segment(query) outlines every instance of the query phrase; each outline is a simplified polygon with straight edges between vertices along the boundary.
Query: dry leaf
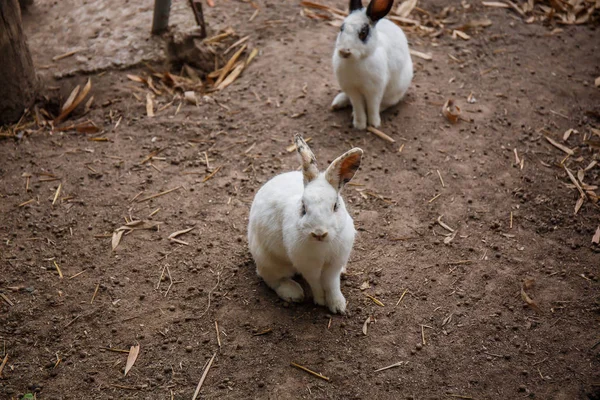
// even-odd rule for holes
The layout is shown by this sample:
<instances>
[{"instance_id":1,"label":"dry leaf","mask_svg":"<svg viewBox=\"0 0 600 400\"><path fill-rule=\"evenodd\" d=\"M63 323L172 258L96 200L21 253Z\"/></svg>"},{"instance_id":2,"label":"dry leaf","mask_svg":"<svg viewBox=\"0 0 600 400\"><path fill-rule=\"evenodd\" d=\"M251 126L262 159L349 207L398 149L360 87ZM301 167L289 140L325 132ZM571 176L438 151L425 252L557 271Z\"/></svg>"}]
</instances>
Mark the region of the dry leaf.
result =
<instances>
[{"instance_id":1,"label":"dry leaf","mask_svg":"<svg viewBox=\"0 0 600 400\"><path fill-rule=\"evenodd\" d=\"M397 7L396 12L397 15L404 18L408 17L416 6L417 4L417 0L406 0L403 2Z\"/></svg>"},{"instance_id":2,"label":"dry leaf","mask_svg":"<svg viewBox=\"0 0 600 400\"><path fill-rule=\"evenodd\" d=\"M362 331L365 336L368 334L368 325L374 321L372 317L370 315L365 321L363 325Z\"/></svg>"},{"instance_id":3,"label":"dry leaf","mask_svg":"<svg viewBox=\"0 0 600 400\"><path fill-rule=\"evenodd\" d=\"M247 47L247 45L245 44L231 57L223 68L221 73L215 84L217 87L222 83L225 78L234 67L238 59Z\"/></svg>"},{"instance_id":4,"label":"dry leaf","mask_svg":"<svg viewBox=\"0 0 600 400\"><path fill-rule=\"evenodd\" d=\"M112 240L112 250L114 251L118 246L121 240L124 230L118 230L114 232L113 231Z\"/></svg>"},{"instance_id":5,"label":"dry leaf","mask_svg":"<svg viewBox=\"0 0 600 400\"><path fill-rule=\"evenodd\" d=\"M174 232L168 236L169 239L173 239L176 238L176 237L189 232L195 228L193 227Z\"/></svg>"},{"instance_id":6,"label":"dry leaf","mask_svg":"<svg viewBox=\"0 0 600 400\"><path fill-rule=\"evenodd\" d=\"M425 53L410 49L409 51L411 55L421 58L428 61L432 60L432 55L430 54Z\"/></svg>"},{"instance_id":7,"label":"dry leaf","mask_svg":"<svg viewBox=\"0 0 600 400\"><path fill-rule=\"evenodd\" d=\"M146 100L146 109L148 117L154 117L154 109L152 97L151 93L147 93Z\"/></svg>"},{"instance_id":8,"label":"dry leaf","mask_svg":"<svg viewBox=\"0 0 600 400\"><path fill-rule=\"evenodd\" d=\"M244 62L236 66L234 70L227 76L227 78L222 81L217 87L218 90L222 90L226 88L228 86L235 81L242 72L245 66Z\"/></svg>"},{"instance_id":9,"label":"dry leaf","mask_svg":"<svg viewBox=\"0 0 600 400\"><path fill-rule=\"evenodd\" d=\"M138 344L139 345L131 346L128 356L125 369L124 371L124 375L128 375L127 374L132 367L136 361L139 354L140 349L140 345Z\"/></svg>"},{"instance_id":10,"label":"dry leaf","mask_svg":"<svg viewBox=\"0 0 600 400\"><path fill-rule=\"evenodd\" d=\"M544 136L549 143L550 143L557 148L569 155L574 155L574 151L571 149L557 142L551 138L547 136Z\"/></svg>"},{"instance_id":11,"label":"dry leaf","mask_svg":"<svg viewBox=\"0 0 600 400\"><path fill-rule=\"evenodd\" d=\"M92 86L91 81L88 77L88 81L80 93L78 89L79 86L72 92L69 98L65 104L59 116L55 119L55 123L59 122L66 118L87 96ZM76 97L72 101L71 99L75 93Z\"/></svg>"},{"instance_id":12,"label":"dry leaf","mask_svg":"<svg viewBox=\"0 0 600 400\"><path fill-rule=\"evenodd\" d=\"M448 323L452 321L453 313L450 314L445 318L444 319L442 322L442 327L443 327L448 324Z\"/></svg>"},{"instance_id":13,"label":"dry leaf","mask_svg":"<svg viewBox=\"0 0 600 400\"><path fill-rule=\"evenodd\" d=\"M483 5L487 7L500 8L510 8L510 5L509 5L505 3L494 1L483 1L482 4Z\"/></svg>"},{"instance_id":14,"label":"dry leaf","mask_svg":"<svg viewBox=\"0 0 600 400\"><path fill-rule=\"evenodd\" d=\"M600 225L599 225L592 239L592 243L599 244L600 244Z\"/></svg>"},{"instance_id":15,"label":"dry leaf","mask_svg":"<svg viewBox=\"0 0 600 400\"><path fill-rule=\"evenodd\" d=\"M456 39L456 37L459 37L464 40L469 40L471 37L467 34L462 31L458 30L454 30L452 34L453 39Z\"/></svg>"},{"instance_id":16,"label":"dry leaf","mask_svg":"<svg viewBox=\"0 0 600 400\"><path fill-rule=\"evenodd\" d=\"M578 131L573 129L569 129L564 133L563 137L563 141L567 141L572 133L578 133Z\"/></svg>"},{"instance_id":17,"label":"dry leaf","mask_svg":"<svg viewBox=\"0 0 600 400\"><path fill-rule=\"evenodd\" d=\"M142 83L146 83L146 80L136 75L127 74L127 78L135 82Z\"/></svg>"},{"instance_id":18,"label":"dry leaf","mask_svg":"<svg viewBox=\"0 0 600 400\"><path fill-rule=\"evenodd\" d=\"M245 63L245 67L247 67L250 63L258 54L258 49L256 48L254 48L251 52L247 59Z\"/></svg>"},{"instance_id":19,"label":"dry leaf","mask_svg":"<svg viewBox=\"0 0 600 400\"><path fill-rule=\"evenodd\" d=\"M580 209L582 206L584 202L585 198L583 197L579 197L576 203L575 207L574 214L577 214Z\"/></svg>"},{"instance_id":20,"label":"dry leaf","mask_svg":"<svg viewBox=\"0 0 600 400\"><path fill-rule=\"evenodd\" d=\"M77 85L70 94L69 96L63 105L61 109L61 113L62 112L72 105L80 90L80 85Z\"/></svg>"},{"instance_id":21,"label":"dry leaf","mask_svg":"<svg viewBox=\"0 0 600 400\"><path fill-rule=\"evenodd\" d=\"M371 287L369 281L365 281L361 284L360 289L362 291L363 291L370 288Z\"/></svg>"},{"instance_id":22,"label":"dry leaf","mask_svg":"<svg viewBox=\"0 0 600 400\"><path fill-rule=\"evenodd\" d=\"M448 99L442 108L442 112L445 117L452 123L454 123L458 122L459 118L461 112L459 107L454 104L454 100L452 99Z\"/></svg>"}]
</instances>

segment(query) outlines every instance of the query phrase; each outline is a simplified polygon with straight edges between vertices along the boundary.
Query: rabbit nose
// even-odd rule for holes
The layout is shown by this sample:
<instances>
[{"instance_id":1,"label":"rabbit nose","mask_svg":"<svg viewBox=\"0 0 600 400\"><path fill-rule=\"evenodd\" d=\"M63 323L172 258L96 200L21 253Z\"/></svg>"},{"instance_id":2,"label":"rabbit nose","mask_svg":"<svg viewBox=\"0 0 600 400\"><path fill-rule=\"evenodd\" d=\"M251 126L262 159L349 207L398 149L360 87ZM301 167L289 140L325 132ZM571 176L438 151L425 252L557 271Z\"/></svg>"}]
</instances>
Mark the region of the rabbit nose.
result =
<instances>
[{"instance_id":1,"label":"rabbit nose","mask_svg":"<svg viewBox=\"0 0 600 400\"><path fill-rule=\"evenodd\" d=\"M322 241L327 237L328 233L327 231L317 230L313 232L311 232L311 235L319 241Z\"/></svg>"},{"instance_id":2,"label":"rabbit nose","mask_svg":"<svg viewBox=\"0 0 600 400\"><path fill-rule=\"evenodd\" d=\"M350 57L351 53L352 52L348 49L339 49L339 54L342 58L346 58Z\"/></svg>"}]
</instances>

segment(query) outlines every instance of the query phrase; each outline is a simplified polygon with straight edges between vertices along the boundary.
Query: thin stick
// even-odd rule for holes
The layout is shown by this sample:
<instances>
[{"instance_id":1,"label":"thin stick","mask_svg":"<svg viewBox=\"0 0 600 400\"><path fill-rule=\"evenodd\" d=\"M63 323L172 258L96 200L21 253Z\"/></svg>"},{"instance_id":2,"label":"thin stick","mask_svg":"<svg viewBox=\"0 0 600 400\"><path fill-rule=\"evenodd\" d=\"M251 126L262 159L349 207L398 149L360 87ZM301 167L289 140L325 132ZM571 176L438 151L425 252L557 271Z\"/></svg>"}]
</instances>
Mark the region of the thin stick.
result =
<instances>
[{"instance_id":1,"label":"thin stick","mask_svg":"<svg viewBox=\"0 0 600 400\"><path fill-rule=\"evenodd\" d=\"M447 396L460 399L470 400L474 400L474 398L469 396L459 395L451 394L447 394Z\"/></svg>"},{"instance_id":2,"label":"thin stick","mask_svg":"<svg viewBox=\"0 0 600 400\"><path fill-rule=\"evenodd\" d=\"M215 326L217 338L219 348L221 348L221 343L219 329L218 323L215 319Z\"/></svg>"},{"instance_id":3,"label":"thin stick","mask_svg":"<svg viewBox=\"0 0 600 400\"><path fill-rule=\"evenodd\" d=\"M445 187L445 185L443 179L439 170L436 170L437 173L439 177L440 181L442 185L442 187L446 188Z\"/></svg>"},{"instance_id":4,"label":"thin stick","mask_svg":"<svg viewBox=\"0 0 600 400\"><path fill-rule=\"evenodd\" d=\"M205 177L202 181L202 183L204 183L213 177L221 168L221 166L220 166L215 169L215 170Z\"/></svg>"},{"instance_id":5,"label":"thin stick","mask_svg":"<svg viewBox=\"0 0 600 400\"><path fill-rule=\"evenodd\" d=\"M421 325L422 341L423 346L427 345L426 344L426 341L424 331L424 327L425 326Z\"/></svg>"},{"instance_id":6,"label":"thin stick","mask_svg":"<svg viewBox=\"0 0 600 400\"><path fill-rule=\"evenodd\" d=\"M157 194L146 197L137 201L139 203L147 201L167 194L180 189L184 187L182 186L181 186L161 192Z\"/></svg>"},{"instance_id":7,"label":"thin stick","mask_svg":"<svg viewBox=\"0 0 600 400\"><path fill-rule=\"evenodd\" d=\"M373 372L378 372L389 369L401 366L404 362L402 361L395 363L385 367L376 370Z\"/></svg>"},{"instance_id":8,"label":"thin stick","mask_svg":"<svg viewBox=\"0 0 600 400\"><path fill-rule=\"evenodd\" d=\"M158 290L160 286L160 284L162 281L162 279L164 275L164 273L167 267L166 263L165 266L163 268L160 276L156 287L155 289Z\"/></svg>"},{"instance_id":9,"label":"thin stick","mask_svg":"<svg viewBox=\"0 0 600 400\"><path fill-rule=\"evenodd\" d=\"M401 302L408 291L408 289L405 289L400 298L396 304L397 307Z\"/></svg>"},{"instance_id":10,"label":"thin stick","mask_svg":"<svg viewBox=\"0 0 600 400\"><path fill-rule=\"evenodd\" d=\"M166 297L168 294L170 290L173 285L174 281L173 283L172 277L170 273L170 270L167 264L166 266L167 272L169 277L170 283L166 292L165 293L164 297Z\"/></svg>"},{"instance_id":11,"label":"thin stick","mask_svg":"<svg viewBox=\"0 0 600 400\"><path fill-rule=\"evenodd\" d=\"M59 277L61 279L63 279L63 275L61 270L59 266L56 261L53 261L53 262L55 266L57 271L58 271Z\"/></svg>"},{"instance_id":12,"label":"thin stick","mask_svg":"<svg viewBox=\"0 0 600 400\"><path fill-rule=\"evenodd\" d=\"M204 381L213 362L214 358L215 358L217 353L215 352L209 362L204 371L193 395L192 400L196 400L197 397Z\"/></svg>"},{"instance_id":13,"label":"thin stick","mask_svg":"<svg viewBox=\"0 0 600 400\"><path fill-rule=\"evenodd\" d=\"M135 197L133 197L130 201L130 202L134 202L144 191L139 192Z\"/></svg>"},{"instance_id":14,"label":"thin stick","mask_svg":"<svg viewBox=\"0 0 600 400\"><path fill-rule=\"evenodd\" d=\"M513 227L513 213L511 210L510 215L510 229L514 228Z\"/></svg>"},{"instance_id":15,"label":"thin stick","mask_svg":"<svg viewBox=\"0 0 600 400\"><path fill-rule=\"evenodd\" d=\"M78 315L72 320L63 327L66 328L72 324L81 317L81 313L80 315Z\"/></svg>"},{"instance_id":16,"label":"thin stick","mask_svg":"<svg viewBox=\"0 0 600 400\"><path fill-rule=\"evenodd\" d=\"M293 362L291 362L290 365L297 368L302 370L312 375L329 382L330 380L331 379L319 373L313 371L305 367L300 365Z\"/></svg>"},{"instance_id":17,"label":"thin stick","mask_svg":"<svg viewBox=\"0 0 600 400\"><path fill-rule=\"evenodd\" d=\"M441 193L438 194L428 201L428 203L431 203L443 194Z\"/></svg>"},{"instance_id":18,"label":"thin stick","mask_svg":"<svg viewBox=\"0 0 600 400\"><path fill-rule=\"evenodd\" d=\"M69 280L74 278L86 272L85 268L84 270L83 270L76 274L68 278Z\"/></svg>"},{"instance_id":19,"label":"thin stick","mask_svg":"<svg viewBox=\"0 0 600 400\"><path fill-rule=\"evenodd\" d=\"M395 140L386 134L379 130L371 126L370 125L367 129L367 130L380 138L387 141L391 143L395 143Z\"/></svg>"},{"instance_id":20,"label":"thin stick","mask_svg":"<svg viewBox=\"0 0 600 400\"><path fill-rule=\"evenodd\" d=\"M7 353L4 358L1 364L0 365L0 377L2 376L2 372L8 360L8 353Z\"/></svg>"},{"instance_id":21,"label":"thin stick","mask_svg":"<svg viewBox=\"0 0 600 400\"><path fill-rule=\"evenodd\" d=\"M93 304L95 298L97 294L99 287L100 284L98 283L96 286L94 293L91 299L90 304Z\"/></svg>"},{"instance_id":22,"label":"thin stick","mask_svg":"<svg viewBox=\"0 0 600 400\"><path fill-rule=\"evenodd\" d=\"M128 353L131 351L129 350L121 349L105 347L99 347L102 349L109 351L123 353Z\"/></svg>"},{"instance_id":23,"label":"thin stick","mask_svg":"<svg viewBox=\"0 0 600 400\"><path fill-rule=\"evenodd\" d=\"M18 205L18 207L22 207L31 203L35 201L35 199L31 199L29 200L24 202Z\"/></svg>"}]
</instances>

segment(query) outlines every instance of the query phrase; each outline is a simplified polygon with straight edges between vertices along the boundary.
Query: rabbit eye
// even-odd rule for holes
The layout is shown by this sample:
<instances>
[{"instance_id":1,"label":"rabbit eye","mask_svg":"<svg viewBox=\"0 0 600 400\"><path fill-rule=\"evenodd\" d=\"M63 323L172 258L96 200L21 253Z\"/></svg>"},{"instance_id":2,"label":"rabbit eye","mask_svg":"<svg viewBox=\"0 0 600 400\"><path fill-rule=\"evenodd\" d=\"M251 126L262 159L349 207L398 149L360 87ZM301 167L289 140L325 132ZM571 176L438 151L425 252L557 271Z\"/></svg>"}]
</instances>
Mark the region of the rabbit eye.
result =
<instances>
[{"instance_id":1,"label":"rabbit eye","mask_svg":"<svg viewBox=\"0 0 600 400\"><path fill-rule=\"evenodd\" d=\"M333 207L333 211L336 212L338 208L338 203L336 202Z\"/></svg>"},{"instance_id":2,"label":"rabbit eye","mask_svg":"<svg viewBox=\"0 0 600 400\"><path fill-rule=\"evenodd\" d=\"M307 215L306 214L306 208L303 202L301 210L301 216Z\"/></svg>"},{"instance_id":3,"label":"rabbit eye","mask_svg":"<svg viewBox=\"0 0 600 400\"><path fill-rule=\"evenodd\" d=\"M365 42L369 34L370 29L368 24L364 24L358 35L359 39L364 42Z\"/></svg>"}]
</instances>

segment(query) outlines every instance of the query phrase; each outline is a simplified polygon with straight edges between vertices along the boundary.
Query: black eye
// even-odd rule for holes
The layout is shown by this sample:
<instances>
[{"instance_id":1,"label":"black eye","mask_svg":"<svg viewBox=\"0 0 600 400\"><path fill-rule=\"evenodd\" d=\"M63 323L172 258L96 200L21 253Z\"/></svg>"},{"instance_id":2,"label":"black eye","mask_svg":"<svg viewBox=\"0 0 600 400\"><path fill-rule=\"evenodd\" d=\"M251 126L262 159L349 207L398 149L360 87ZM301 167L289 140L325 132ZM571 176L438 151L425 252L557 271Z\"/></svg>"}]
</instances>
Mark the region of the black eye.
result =
<instances>
[{"instance_id":1,"label":"black eye","mask_svg":"<svg viewBox=\"0 0 600 400\"><path fill-rule=\"evenodd\" d=\"M370 29L368 24L365 24L361 29L358 35L359 39L364 42L365 42L369 34Z\"/></svg>"},{"instance_id":2,"label":"black eye","mask_svg":"<svg viewBox=\"0 0 600 400\"><path fill-rule=\"evenodd\" d=\"M338 202L336 202L333 207L333 211L336 212L338 208Z\"/></svg>"},{"instance_id":3,"label":"black eye","mask_svg":"<svg viewBox=\"0 0 600 400\"><path fill-rule=\"evenodd\" d=\"M302 216L306 215L306 208L303 202L302 204L301 212L301 216Z\"/></svg>"},{"instance_id":4,"label":"black eye","mask_svg":"<svg viewBox=\"0 0 600 400\"><path fill-rule=\"evenodd\" d=\"M342 24L340 28L340 31L344 31L345 24Z\"/></svg>"}]
</instances>

